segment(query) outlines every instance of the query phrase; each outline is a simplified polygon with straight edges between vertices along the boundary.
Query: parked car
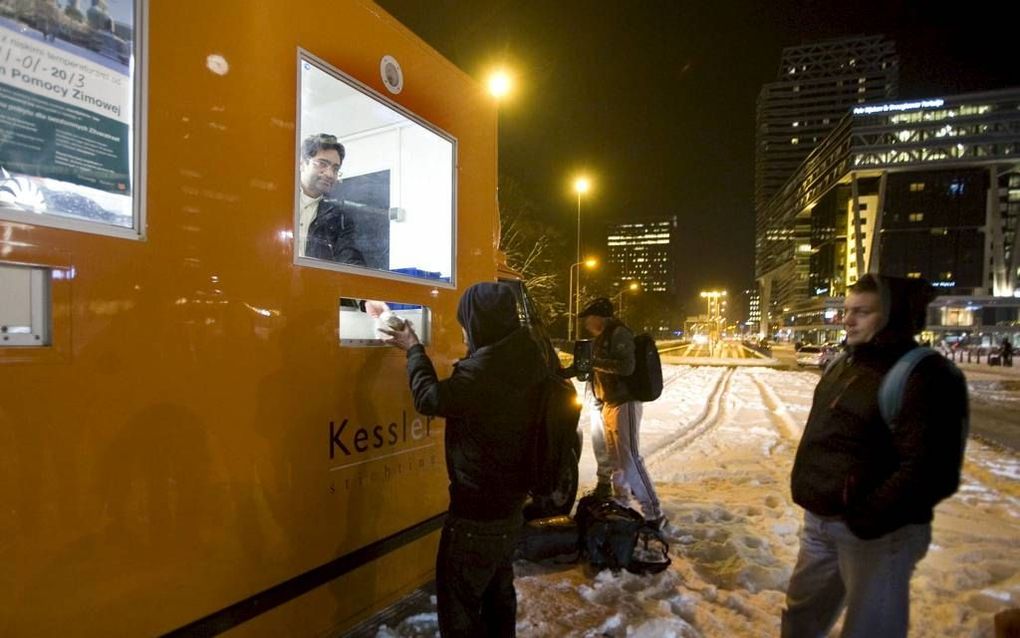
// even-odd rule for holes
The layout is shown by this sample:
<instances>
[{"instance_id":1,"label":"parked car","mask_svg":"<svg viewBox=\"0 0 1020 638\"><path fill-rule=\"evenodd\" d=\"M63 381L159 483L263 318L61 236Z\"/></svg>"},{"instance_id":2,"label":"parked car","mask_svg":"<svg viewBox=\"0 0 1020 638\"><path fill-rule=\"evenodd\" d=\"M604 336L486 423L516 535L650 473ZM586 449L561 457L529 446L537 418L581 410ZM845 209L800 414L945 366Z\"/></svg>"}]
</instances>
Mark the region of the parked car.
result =
<instances>
[{"instance_id":1,"label":"parked car","mask_svg":"<svg viewBox=\"0 0 1020 638\"><path fill-rule=\"evenodd\" d=\"M816 366L825 369L833 359L837 356L839 352L838 348L822 345L805 345L797 352L796 361L798 366Z\"/></svg>"}]
</instances>

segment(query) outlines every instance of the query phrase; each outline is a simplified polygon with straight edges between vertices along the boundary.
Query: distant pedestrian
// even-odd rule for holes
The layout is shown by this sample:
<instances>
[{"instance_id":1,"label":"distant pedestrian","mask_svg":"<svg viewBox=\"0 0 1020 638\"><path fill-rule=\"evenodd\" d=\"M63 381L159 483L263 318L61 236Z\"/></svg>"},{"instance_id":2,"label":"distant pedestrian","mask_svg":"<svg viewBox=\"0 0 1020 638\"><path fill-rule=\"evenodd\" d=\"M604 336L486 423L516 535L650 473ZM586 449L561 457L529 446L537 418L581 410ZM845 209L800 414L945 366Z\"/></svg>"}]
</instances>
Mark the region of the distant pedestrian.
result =
<instances>
[{"instance_id":1,"label":"distant pedestrian","mask_svg":"<svg viewBox=\"0 0 1020 638\"><path fill-rule=\"evenodd\" d=\"M520 326L514 293L505 283L477 283L466 290L459 303L457 317L467 339L468 355L456 363L451 377L440 382L429 357L410 325L400 330L381 330L391 338L386 342L406 352L411 391L417 412L446 418L445 438L450 497L449 512L441 534L436 570L437 605L440 633L444 638L509 637L515 636L516 604L512 558L523 521L522 509L530 482L525 463L527 428L536 419L542 378L547 374L545 361L527 329Z\"/></svg>"},{"instance_id":2,"label":"distant pedestrian","mask_svg":"<svg viewBox=\"0 0 1020 638\"><path fill-rule=\"evenodd\" d=\"M896 638L906 636L909 624L909 583L916 564L925 556L930 542L934 505L958 490L968 415L966 383L951 362L941 357L922 358L906 381L899 417L885 424L878 407L878 389L882 379L900 357L917 346L912 337L923 327L926 307L931 298L930 285L920 280L866 275L850 288L845 304L844 320L849 353L826 372L815 389L813 404L796 455L791 479L793 500L805 509L799 556L789 584L782 622L783 638L819 637L827 635L843 608L847 608L841 635L845 638Z\"/></svg>"},{"instance_id":3,"label":"distant pedestrian","mask_svg":"<svg viewBox=\"0 0 1020 638\"><path fill-rule=\"evenodd\" d=\"M1003 338L1001 347L1002 359L1002 365L1012 367L1013 347L1008 338Z\"/></svg>"}]
</instances>

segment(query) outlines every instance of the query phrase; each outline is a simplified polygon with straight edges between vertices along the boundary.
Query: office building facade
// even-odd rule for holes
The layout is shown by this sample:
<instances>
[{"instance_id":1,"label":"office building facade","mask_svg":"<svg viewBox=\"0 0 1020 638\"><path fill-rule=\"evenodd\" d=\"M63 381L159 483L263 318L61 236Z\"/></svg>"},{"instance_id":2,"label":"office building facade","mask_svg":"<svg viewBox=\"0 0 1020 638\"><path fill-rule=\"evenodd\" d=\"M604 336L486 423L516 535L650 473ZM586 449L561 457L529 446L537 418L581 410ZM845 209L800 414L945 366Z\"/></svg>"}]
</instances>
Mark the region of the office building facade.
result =
<instances>
[{"instance_id":1,"label":"office building facade","mask_svg":"<svg viewBox=\"0 0 1020 638\"><path fill-rule=\"evenodd\" d=\"M665 218L645 219L609 224L607 228L606 253L613 284L622 288L636 282L644 293L676 294L676 258L678 223L675 216Z\"/></svg>"},{"instance_id":2,"label":"office building facade","mask_svg":"<svg viewBox=\"0 0 1020 638\"><path fill-rule=\"evenodd\" d=\"M933 306L947 309L944 315L928 317L933 333L961 328L959 308L971 308L972 326L983 326L980 308L987 304L999 308L991 316L998 325L1020 293L1020 247L1016 230L1020 211L1020 88L997 91L894 103L868 104L855 107L797 170L766 207L765 215L779 228L793 230L788 237L767 241L758 256L758 277L761 288L763 317L770 308L771 331L786 327L803 337L827 340L838 332L845 289L865 272L926 278L939 290L941 297Z\"/></svg>"}]
</instances>

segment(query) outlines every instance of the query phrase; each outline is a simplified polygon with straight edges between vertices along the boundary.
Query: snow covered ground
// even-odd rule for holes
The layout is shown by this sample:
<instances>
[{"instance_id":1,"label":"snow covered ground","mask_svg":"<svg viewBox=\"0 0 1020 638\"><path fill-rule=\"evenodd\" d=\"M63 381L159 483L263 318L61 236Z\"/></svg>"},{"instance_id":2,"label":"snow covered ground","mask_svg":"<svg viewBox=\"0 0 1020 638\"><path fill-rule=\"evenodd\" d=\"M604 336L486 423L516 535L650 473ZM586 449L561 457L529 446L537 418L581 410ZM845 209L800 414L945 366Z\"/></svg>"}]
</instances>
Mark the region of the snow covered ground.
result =
<instances>
[{"instance_id":1,"label":"snow covered ground","mask_svg":"<svg viewBox=\"0 0 1020 638\"><path fill-rule=\"evenodd\" d=\"M645 405L641 447L670 523L672 567L654 577L610 572L593 573L584 564L516 563L519 637L569 636L697 637L777 636L786 587L795 560L802 512L790 499L788 481L797 442L805 422L819 374L766 368L665 366L666 388L660 400ZM971 441L968 447L964 482L959 493L939 506L936 513L933 544L913 577L911 636L993 636L993 614L1020 604L1020 462L1014 454ZM437 635L434 605L393 628L380 627L377 637ZM594 461L587 441L581 467L583 485L594 483Z\"/></svg>"}]
</instances>

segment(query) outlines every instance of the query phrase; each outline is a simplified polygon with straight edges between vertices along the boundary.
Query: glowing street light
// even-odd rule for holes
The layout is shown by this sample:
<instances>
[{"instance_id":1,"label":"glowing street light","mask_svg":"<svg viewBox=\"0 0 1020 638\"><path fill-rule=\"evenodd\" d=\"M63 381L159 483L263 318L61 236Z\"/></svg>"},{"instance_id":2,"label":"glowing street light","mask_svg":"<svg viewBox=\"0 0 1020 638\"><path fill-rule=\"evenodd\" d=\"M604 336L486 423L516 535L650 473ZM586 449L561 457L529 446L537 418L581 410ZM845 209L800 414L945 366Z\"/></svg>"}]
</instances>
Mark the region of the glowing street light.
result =
<instances>
[{"instance_id":1,"label":"glowing street light","mask_svg":"<svg viewBox=\"0 0 1020 638\"><path fill-rule=\"evenodd\" d=\"M624 292L631 292L636 293L641 290L638 282L631 282L627 287L622 289L611 298L617 306L617 313L621 320L623 319L624 305Z\"/></svg>"},{"instance_id":2,"label":"glowing street light","mask_svg":"<svg viewBox=\"0 0 1020 638\"><path fill-rule=\"evenodd\" d=\"M495 98L500 99L508 95L512 87L512 80L509 74L504 70L500 69L491 73L488 79L487 84L489 92Z\"/></svg>"}]
</instances>

